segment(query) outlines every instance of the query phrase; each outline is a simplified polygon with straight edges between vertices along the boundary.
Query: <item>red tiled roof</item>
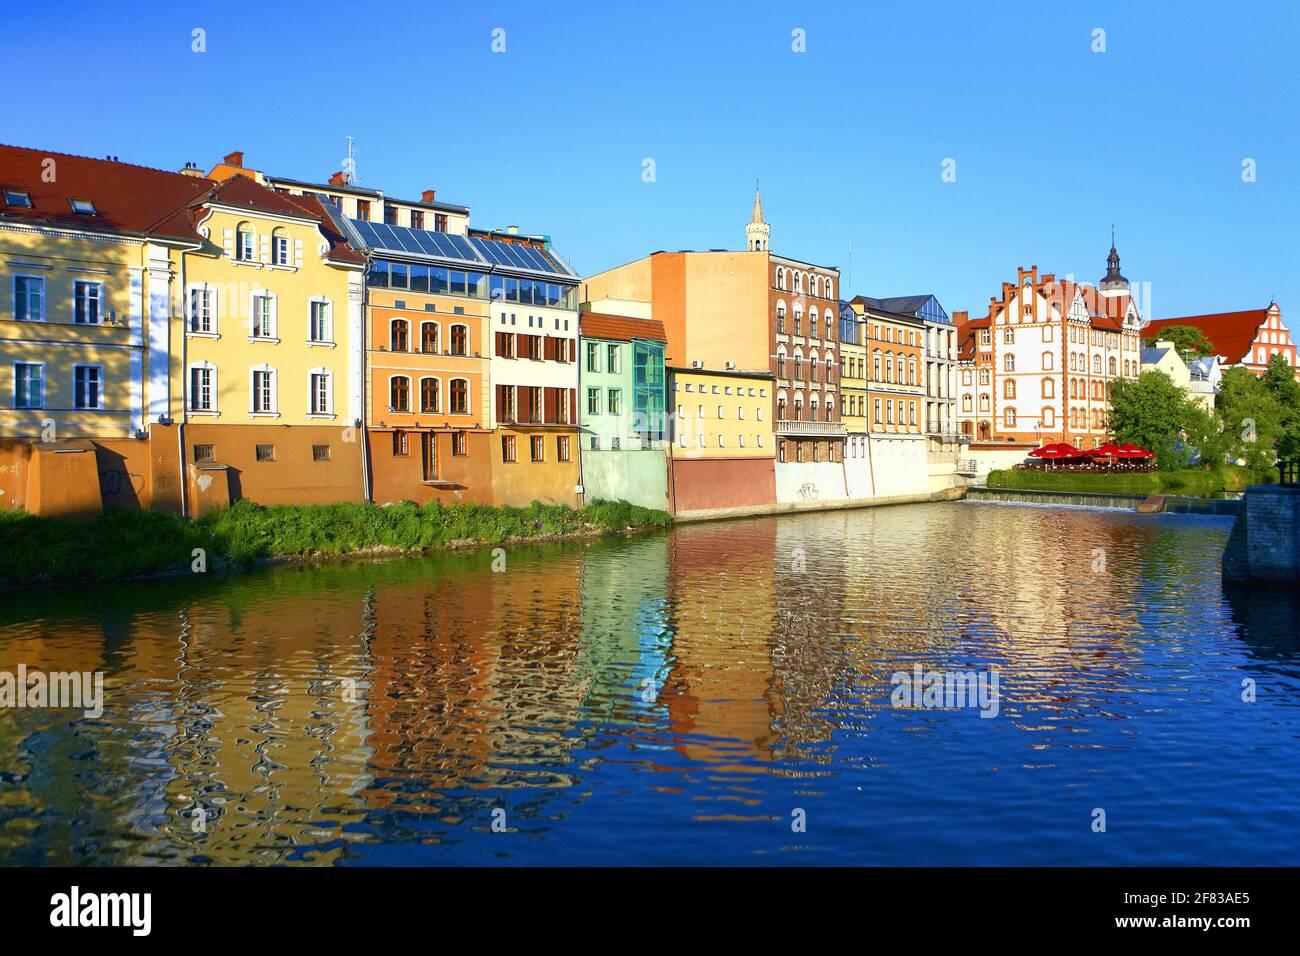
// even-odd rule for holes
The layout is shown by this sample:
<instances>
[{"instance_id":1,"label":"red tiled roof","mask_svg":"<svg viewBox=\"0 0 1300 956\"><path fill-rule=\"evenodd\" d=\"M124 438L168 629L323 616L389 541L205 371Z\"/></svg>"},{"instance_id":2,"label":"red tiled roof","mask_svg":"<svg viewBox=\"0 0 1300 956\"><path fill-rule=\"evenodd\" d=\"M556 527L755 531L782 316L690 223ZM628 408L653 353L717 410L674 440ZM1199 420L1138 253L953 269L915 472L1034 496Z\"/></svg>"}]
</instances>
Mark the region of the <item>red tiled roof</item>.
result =
<instances>
[{"instance_id":1,"label":"red tiled roof","mask_svg":"<svg viewBox=\"0 0 1300 956\"><path fill-rule=\"evenodd\" d=\"M174 214L214 185L210 180L137 165L0 144L0 188L22 190L30 195L32 207L13 206L0 201L0 218L134 235L151 234L169 238L196 239L191 224ZM72 199L89 200L96 209L95 215L74 214L69 203Z\"/></svg>"},{"instance_id":2,"label":"red tiled roof","mask_svg":"<svg viewBox=\"0 0 1300 956\"><path fill-rule=\"evenodd\" d=\"M580 334L584 336L622 341L629 341L634 338L648 339L666 342L666 335L662 322L602 313L587 312L582 314L580 322Z\"/></svg>"},{"instance_id":3,"label":"red tiled roof","mask_svg":"<svg viewBox=\"0 0 1300 956\"><path fill-rule=\"evenodd\" d=\"M1163 330L1173 326L1190 326L1200 329L1212 343L1217 353L1224 356L1229 363L1239 363L1244 360L1256 338L1260 327L1269 317L1269 308L1254 310L1174 318L1149 322L1141 329L1143 338L1151 338Z\"/></svg>"},{"instance_id":4,"label":"red tiled roof","mask_svg":"<svg viewBox=\"0 0 1300 956\"><path fill-rule=\"evenodd\" d=\"M330 245L330 259L361 264L365 261L364 255L350 246L344 237L335 227L332 219L316 196L306 195L297 196L279 192L238 173L218 183L207 196L202 197L193 204L197 207L212 202L240 209L310 219L318 222Z\"/></svg>"}]
</instances>

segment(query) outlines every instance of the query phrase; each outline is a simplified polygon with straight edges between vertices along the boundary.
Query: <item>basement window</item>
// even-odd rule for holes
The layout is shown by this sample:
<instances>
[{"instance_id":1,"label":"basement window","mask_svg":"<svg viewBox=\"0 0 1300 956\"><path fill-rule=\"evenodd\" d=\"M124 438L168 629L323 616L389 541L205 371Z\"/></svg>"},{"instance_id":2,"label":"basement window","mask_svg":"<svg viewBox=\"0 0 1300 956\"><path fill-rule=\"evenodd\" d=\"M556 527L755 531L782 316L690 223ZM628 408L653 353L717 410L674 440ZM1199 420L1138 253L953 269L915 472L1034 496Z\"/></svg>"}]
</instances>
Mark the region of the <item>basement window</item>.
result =
<instances>
[{"instance_id":1,"label":"basement window","mask_svg":"<svg viewBox=\"0 0 1300 956\"><path fill-rule=\"evenodd\" d=\"M312 453L313 461L322 462L330 460L330 445L326 444L316 444L312 446Z\"/></svg>"},{"instance_id":2,"label":"basement window","mask_svg":"<svg viewBox=\"0 0 1300 956\"><path fill-rule=\"evenodd\" d=\"M194 459L196 463L213 462L215 459L214 445L210 444L196 444L194 447Z\"/></svg>"},{"instance_id":3,"label":"basement window","mask_svg":"<svg viewBox=\"0 0 1300 956\"><path fill-rule=\"evenodd\" d=\"M73 212L79 215L85 215L92 216L97 215L97 210L93 203L89 200L77 199L74 198L69 200Z\"/></svg>"},{"instance_id":4,"label":"basement window","mask_svg":"<svg viewBox=\"0 0 1300 956\"><path fill-rule=\"evenodd\" d=\"M271 462L275 461L275 448L274 444L256 444L256 460L260 462Z\"/></svg>"},{"instance_id":5,"label":"basement window","mask_svg":"<svg viewBox=\"0 0 1300 956\"><path fill-rule=\"evenodd\" d=\"M20 190L4 189L4 198L7 205L18 207L25 207L30 208L32 204L29 193L25 191Z\"/></svg>"}]
</instances>

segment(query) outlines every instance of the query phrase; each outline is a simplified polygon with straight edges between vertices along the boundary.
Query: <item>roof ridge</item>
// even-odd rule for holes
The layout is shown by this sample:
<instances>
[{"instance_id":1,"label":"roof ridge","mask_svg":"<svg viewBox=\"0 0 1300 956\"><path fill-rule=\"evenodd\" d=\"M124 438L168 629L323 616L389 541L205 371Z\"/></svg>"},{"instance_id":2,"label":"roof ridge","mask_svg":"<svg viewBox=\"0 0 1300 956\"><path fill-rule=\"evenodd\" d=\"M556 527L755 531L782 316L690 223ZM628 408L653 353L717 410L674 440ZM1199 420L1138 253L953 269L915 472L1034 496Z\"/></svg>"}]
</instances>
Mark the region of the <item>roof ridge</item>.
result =
<instances>
[{"instance_id":1,"label":"roof ridge","mask_svg":"<svg viewBox=\"0 0 1300 956\"><path fill-rule=\"evenodd\" d=\"M128 167L185 178L199 178L187 176L183 173L158 167L126 162L120 160L52 150L42 149L8 143L0 143L0 149L13 149L26 151L52 157L60 157L90 161Z\"/></svg>"}]
</instances>

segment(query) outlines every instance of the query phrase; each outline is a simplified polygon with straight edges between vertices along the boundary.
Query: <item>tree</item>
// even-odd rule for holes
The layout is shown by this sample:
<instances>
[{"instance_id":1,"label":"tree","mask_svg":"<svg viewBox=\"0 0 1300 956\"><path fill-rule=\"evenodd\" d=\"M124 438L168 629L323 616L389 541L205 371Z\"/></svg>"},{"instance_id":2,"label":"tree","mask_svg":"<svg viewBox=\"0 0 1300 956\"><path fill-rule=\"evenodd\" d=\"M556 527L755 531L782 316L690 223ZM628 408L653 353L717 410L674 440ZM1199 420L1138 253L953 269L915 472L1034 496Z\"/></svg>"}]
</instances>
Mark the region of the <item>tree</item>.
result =
<instances>
[{"instance_id":1,"label":"tree","mask_svg":"<svg viewBox=\"0 0 1300 956\"><path fill-rule=\"evenodd\" d=\"M1217 423L1162 371L1150 370L1142 373L1137 380L1116 379L1113 386L1109 421L1117 442L1139 445L1155 453L1158 466L1163 469L1186 467L1198 446L1192 441L1207 442L1219 434ZM1220 461L1202 453L1202 460L1211 465ZM1217 438L1211 454L1218 454Z\"/></svg>"},{"instance_id":2,"label":"tree","mask_svg":"<svg viewBox=\"0 0 1300 956\"><path fill-rule=\"evenodd\" d=\"M1294 370L1283 355L1273 355L1263 378L1264 385L1277 400L1281 408L1282 420L1282 432L1277 444L1278 458L1294 460L1300 459L1300 382L1296 381Z\"/></svg>"},{"instance_id":3,"label":"tree","mask_svg":"<svg viewBox=\"0 0 1300 956\"><path fill-rule=\"evenodd\" d=\"M1265 381L1244 367L1233 367L1224 373L1217 401L1224 428L1228 454L1233 460L1242 459L1253 469L1260 470L1272 467L1276 460L1278 443L1286 434L1286 408Z\"/></svg>"},{"instance_id":4,"label":"tree","mask_svg":"<svg viewBox=\"0 0 1300 956\"><path fill-rule=\"evenodd\" d=\"M1177 352L1181 355L1191 352L1197 357L1204 357L1216 354L1214 345L1201 329L1193 326L1181 325L1164 328L1158 332L1157 337L1145 339L1145 344L1152 345L1158 340L1169 341L1173 343Z\"/></svg>"}]
</instances>

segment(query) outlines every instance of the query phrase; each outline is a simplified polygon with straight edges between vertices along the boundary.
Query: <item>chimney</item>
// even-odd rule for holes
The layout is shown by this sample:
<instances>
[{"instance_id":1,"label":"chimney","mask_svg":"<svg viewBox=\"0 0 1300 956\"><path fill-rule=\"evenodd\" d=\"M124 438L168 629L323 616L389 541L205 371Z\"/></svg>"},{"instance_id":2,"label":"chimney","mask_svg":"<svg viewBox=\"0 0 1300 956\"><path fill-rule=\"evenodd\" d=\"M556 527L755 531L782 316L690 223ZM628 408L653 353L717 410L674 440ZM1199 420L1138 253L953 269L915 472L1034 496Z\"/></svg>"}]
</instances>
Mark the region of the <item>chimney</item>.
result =
<instances>
[{"instance_id":1,"label":"chimney","mask_svg":"<svg viewBox=\"0 0 1300 956\"><path fill-rule=\"evenodd\" d=\"M511 225L507 227L507 233L511 235L519 235L519 229L517 225Z\"/></svg>"},{"instance_id":2,"label":"chimney","mask_svg":"<svg viewBox=\"0 0 1300 956\"><path fill-rule=\"evenodd\" d=\"M345 172L339 171L332 174L328 181L328 185L335 186L348 186L348 180L347 175Z\"/></svg>"},{"instance_id":3,"label":"chimney","mask_svg":"<svg viewBox=\"0 0 1300 956\"><path fill-rule=\"evenodd\" d=\"M235 151L228 154L224 157L223 162L228 165L241 168L243 167L244 157L243 151Z\"/></svg>"},{"instance_id":4,"label":"chimney","mask_svg":"<svg viewBox=\"0 0 1300 956\"><path fill-rule=\"evenodd\" d=\"M433 203L435 200L435 189L424 189L421 195L423 203Z\"/></svg>"},{"instance_id":5,"label":"chimney","mask_svg":"<svg viewBox=\"0 0 1300 956\"><path fill-rule=\"evenodd\" d=\"M187 162L184 167L179 172L183 175L201 178L203 177L203 173L194 162Z\"/></svg>"}]
</instances>

